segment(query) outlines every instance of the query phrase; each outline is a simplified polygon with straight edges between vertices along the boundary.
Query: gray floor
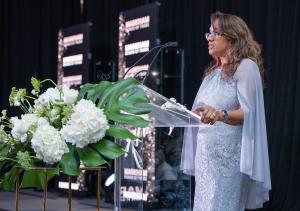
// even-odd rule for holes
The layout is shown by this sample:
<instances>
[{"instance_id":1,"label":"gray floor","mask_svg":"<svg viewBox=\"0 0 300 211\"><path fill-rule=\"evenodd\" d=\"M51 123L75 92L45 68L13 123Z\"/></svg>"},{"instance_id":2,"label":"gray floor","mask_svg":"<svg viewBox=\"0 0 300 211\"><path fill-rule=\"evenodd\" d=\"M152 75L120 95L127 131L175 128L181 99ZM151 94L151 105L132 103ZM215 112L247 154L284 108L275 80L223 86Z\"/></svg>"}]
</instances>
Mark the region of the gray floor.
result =
<instances>
[{"instance_id":1,"label":"gray floor","mask_svg":"<svg viewBox=\"0 0 300 211\"><path fill-rule=\"evenodd\" d=\"M43 208L43 192L30 189L25 190L21 190L19 197L20 198L19 205L19 211L41 211ZM64 211L64 210L68 211L68 201L67 196L61 193L53 192L48 192L47 203L47 211ZM96 197L72 197L72 211L96 211ZM5 192L0 189L0 211L15 211L15 192ZM113 205L106 203L101 199L100 206L100 211L113 211Z\"/></svg>"}]
</instances>

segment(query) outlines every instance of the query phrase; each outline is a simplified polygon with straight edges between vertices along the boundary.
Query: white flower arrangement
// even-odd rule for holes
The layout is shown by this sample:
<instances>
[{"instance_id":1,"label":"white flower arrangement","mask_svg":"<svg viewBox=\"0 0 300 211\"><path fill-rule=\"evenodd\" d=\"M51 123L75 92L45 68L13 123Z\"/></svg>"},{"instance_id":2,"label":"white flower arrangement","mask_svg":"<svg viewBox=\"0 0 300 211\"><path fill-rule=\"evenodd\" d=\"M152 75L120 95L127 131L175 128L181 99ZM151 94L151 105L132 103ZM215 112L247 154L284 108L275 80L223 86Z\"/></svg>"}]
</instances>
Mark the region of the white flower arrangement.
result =
<instances>
[{"instance_id":1,"label":"white flower arrangement","mask_svg":"<svg viewBox=\"0 0 300 211\"><path fill-rule=\"evenodd\" d=\"M20 118L16 116L9 118L5 109L0 113L0 188L7 190L13 190L15 186L16 173L24 173L22 180L22 186L27 187L43 187L39 182L43 179L31 179L41 176L31 169L38 165L50 165L56 169L55 174L60 171L70 175L80 175L79 167L81 162L87 167L94 167L104 164L110 159L114 159L124 154L124 149L112 141L107 137L130 139L135 140L138 138L125 128L115 125L112 121L122 124L126 124L138 127L145 127L150 123L138 115L149 113L149 109L142 110L134 104L149 102L147 97L144 92L140 91L136 92L136 88L139 82L133 79L126 79L113 83L105 81L98 84L87 84L79 90L72 89L64 85L60 86L48 79L42 81L32 78L31 82L34 89L30 93L33 95L28 95L27 89L17 89L13 86L9 99L10 105L19 107L24 113ZM54 86L47 89L41 93L42 85L49 80ZM136 110L139 111L137 115Z\"/></svg>"}]
</instances>

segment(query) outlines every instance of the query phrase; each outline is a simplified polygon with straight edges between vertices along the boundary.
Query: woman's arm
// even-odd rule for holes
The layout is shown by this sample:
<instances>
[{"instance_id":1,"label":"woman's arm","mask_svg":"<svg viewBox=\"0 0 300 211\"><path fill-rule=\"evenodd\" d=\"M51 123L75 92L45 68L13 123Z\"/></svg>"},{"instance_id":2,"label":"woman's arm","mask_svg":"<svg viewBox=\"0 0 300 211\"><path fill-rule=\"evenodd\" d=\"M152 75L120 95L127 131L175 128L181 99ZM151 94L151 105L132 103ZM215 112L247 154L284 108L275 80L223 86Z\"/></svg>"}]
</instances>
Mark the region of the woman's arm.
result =
<instances>
[{"instance_id":1,"label":"woman's arm","mask_svg":"<svg viewBox=\"0 0 300 211\"><path fill-rule=\"evenodd\" d=\"M200 107L196 109L195 112L202 117L201 119L203 123L208 124L213 124L217 121L221 121L227 124L234 125L242 125L243 123L244 117L244 113L242 109L243 108L236 109L238 110L227 111L228 115L228 117L225 117L225 115L223 111L217 110L211 107Z\"/></svg>"}]
</instances>

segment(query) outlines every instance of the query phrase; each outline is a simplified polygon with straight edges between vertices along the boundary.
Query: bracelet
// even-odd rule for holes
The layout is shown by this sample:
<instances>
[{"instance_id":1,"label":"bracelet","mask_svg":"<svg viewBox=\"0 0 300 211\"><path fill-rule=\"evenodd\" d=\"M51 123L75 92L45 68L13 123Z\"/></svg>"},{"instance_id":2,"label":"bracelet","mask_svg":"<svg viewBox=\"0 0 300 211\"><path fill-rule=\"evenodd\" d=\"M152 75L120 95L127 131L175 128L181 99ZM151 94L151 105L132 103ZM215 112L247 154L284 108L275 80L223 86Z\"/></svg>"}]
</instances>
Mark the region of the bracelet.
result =
<instances>
[{"instance_id":1,"label":"bracelet","mask_svg":"<svg viewBox=\"0 0 300 211\"><path fill-rule=\"evenodd\" d=\"M222 110L223 114L223 122L226 122L227 121L229 116L227 111L226 110Z\"/></svg>"}]
</instances>

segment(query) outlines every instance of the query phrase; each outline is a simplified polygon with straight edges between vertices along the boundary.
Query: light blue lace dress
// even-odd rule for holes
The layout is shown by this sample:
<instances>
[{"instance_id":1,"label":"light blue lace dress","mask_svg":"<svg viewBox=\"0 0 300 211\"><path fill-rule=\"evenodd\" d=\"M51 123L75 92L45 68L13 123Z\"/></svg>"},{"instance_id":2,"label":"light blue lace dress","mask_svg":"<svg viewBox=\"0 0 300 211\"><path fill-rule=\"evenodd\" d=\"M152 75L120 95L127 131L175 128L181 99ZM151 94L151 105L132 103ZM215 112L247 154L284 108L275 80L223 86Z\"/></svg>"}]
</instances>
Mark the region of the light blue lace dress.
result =
<instances>
[{"instance_id":1,"label":"light blue lace dress","mask_svg":"<svg viewBox=\"0 0 300 211\"><path fill-rule=\"evenodd\" d=\"M197 146L195 160L195 178L196 186L195 190L194 211L237 211L244 210L246 198L246 185L247 179L240 171L241 138L242 136L242 126L232 126L221 122L217 122L212 126L203 124L198 130L197 139ZM236 82L232 79L222 79L221 69L215 69L204 81L201 87L201 91L195 100L196 107L202 104L208 105L220 110L224 109L229 111L238 109L240 105L237 97Z\"/></svg>"},{"instance_id":2,"label":"light blue lace dress","mask_svg":"<svg viewBox=\"0 0 300 211\"><path fill-rule=\"evenodd\" d=\"M195 184L194 211L241 211L247 208L254 208L261 207L263 202L268 200L268 191L271 187L269 169L266 134L261 83L258 69L256 64L249 59L244 59L233 77L225 80L220 69L213 70L203 81L194 102L193 109L204 105L211 106L217 109L231 111L242 107L244 114L244 124L237 126L228 125L222 122L217 122L213 125L202 124L197 128L188 128L185 132L181 169L188 174L195 175Z\"/></svg>"}]
</instances>

